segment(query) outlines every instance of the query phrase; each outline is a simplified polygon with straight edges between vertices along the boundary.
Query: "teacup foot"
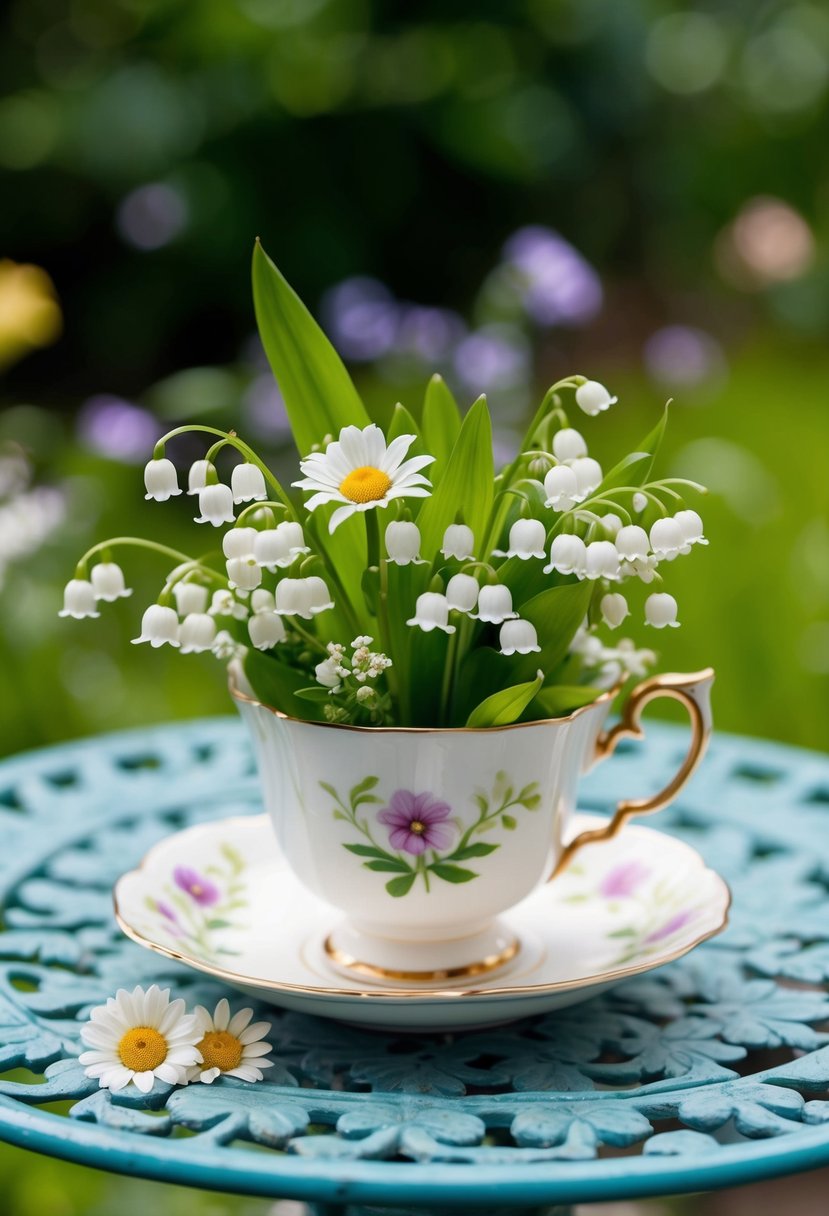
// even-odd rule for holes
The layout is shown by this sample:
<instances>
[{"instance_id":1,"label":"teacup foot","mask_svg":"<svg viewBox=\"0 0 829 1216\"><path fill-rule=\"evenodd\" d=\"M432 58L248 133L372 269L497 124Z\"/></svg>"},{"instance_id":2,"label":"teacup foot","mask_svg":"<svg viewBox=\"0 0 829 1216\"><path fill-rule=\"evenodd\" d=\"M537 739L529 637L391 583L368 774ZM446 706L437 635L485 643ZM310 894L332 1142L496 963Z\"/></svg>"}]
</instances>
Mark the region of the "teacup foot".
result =
<instances>
[{"instance_id":1,"label":"teacup foot","mask_svg":"<svg viewBox=\"0 0 829 1216\"><path fill-rule=\"evenodd\" d=\"M385 983L394 982L429 985L461 982L488 975L512 962L521 950L521 943L513 931L499 921L494 921L479 932L450 940L421 942L380 937L361 931L345 920L324 939L323 948L329 965L342 974Z\"/></svg>"}]
</instances>

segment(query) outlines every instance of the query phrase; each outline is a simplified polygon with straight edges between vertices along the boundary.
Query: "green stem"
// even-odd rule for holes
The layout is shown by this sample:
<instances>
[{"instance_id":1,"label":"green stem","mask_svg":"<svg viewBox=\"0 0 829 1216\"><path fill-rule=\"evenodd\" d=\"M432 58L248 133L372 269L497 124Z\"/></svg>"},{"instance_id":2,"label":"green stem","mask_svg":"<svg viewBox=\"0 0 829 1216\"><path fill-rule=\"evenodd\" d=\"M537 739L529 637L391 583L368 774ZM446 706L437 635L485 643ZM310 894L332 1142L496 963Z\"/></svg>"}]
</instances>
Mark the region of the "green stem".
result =
<instances>
[{"instance_id":1,"label":"green stem","mask_svg":"<svg viewBox=\"0 0 829 1216\"><path fill-rule=\"evenodd\" d=\"M138 537L126 536L120 536L95 544L86 551L79 560L76 567L76 577L85 577L86 562L96 553L106 551L109 547L128 546L143 548L174 558L179 564L183 563L190 564L194 561L188 555L163 544ZM222 577L208 567L200 566L200 569L214 577Z\"/></svg>"},{"instance_id":2,"label":"green stem","mask_svg":"<svg viewBox=\"0 0 829 1216\"><path fill-rule=\"evenodd\" d=\"M458 628L450 635L445 659L440 702L440 725L444 726L451 725L450 708L453 682L455 657L458 645Z\"/></svg>"},{"instance_id":3,"label":"green stem","mask_svg":"<svg viewBox=\"0 0 829 1216\"><path fill-rule=\"evenodd\" d=\"M165 443L183 433L196 432L218 436L222 442L213 445L210 452L217 450L226 445L232 446L246 457L248 461L257 465L283 505L287 508L292 518L297 518L293 505L280 484L265 464L252 448L237 437L234 433L201 424L186 424L173 429L159 439L154 450L155 459L163 457ZM206 459L212 459L209 452Z\"/></svg>"},{"instance_id":4,"label":"green stem","mask_svg":"<svg viewBox=\"0 0 829 1216\"><path fill-rule=\"evenodd\" d=\"M317 649L327 656L328 654L326 647L322 642L302 626L292 617L291 619L290 628L301 636L313 649Z\"/></svg>"}]
</instances>

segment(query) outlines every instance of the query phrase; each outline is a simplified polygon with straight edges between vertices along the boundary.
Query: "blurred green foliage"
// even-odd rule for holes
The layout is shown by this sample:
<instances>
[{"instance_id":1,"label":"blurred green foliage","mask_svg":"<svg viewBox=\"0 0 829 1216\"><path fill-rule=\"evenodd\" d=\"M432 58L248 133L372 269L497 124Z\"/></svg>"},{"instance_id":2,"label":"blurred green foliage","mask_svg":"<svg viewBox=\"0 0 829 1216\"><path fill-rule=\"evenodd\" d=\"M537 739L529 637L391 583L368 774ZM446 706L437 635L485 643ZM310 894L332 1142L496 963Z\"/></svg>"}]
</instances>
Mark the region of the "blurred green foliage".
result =
<instances>
[{"instance_id":1,"label":"blurred green foliage","mask_svg":"<svg viewBox=\"0 0 829 1216\"><path fill-rule=\"evenodd\" d=\"M714 493L701 505L711 543L670 570L684 628L658 634L662 668L718 667L715 707L719 727L825 747L829 698L829 481L826 474L829 184L825 140L829 63L829 11L805 0L714 0L686 7L671 0L476 0L401 6L374 0L11 0L0 16L0 255L45 269L64 310L61 337L40 303L0 292L0 404L0 752L107 729L228 709L217 665L128 645L164 571L144 556L128 565L135 596L107 608L100 621L60 622L55 613L77 553L103 535L159 531L185 549L203 544L184 498L163 506L144 502L140 467L159 431L184 418L238 426L290 477L294 467L278 398L266 389L254 332L248 268L253 236L260 234L294 286L315 310L332 310L330 288L359 274L383 308L344 325L342 347L373 410L420 402L429 361L384 344L384 324L449 332L440 367L466 403L477 371L492 378L503 443L547 382L579 370L609 383L621 403L584 429L600 460L612 459L649 427L667 395L676 397L662 468L707 482ZM0 1180L7 1216L142 1211L161 1191L2 1150ZM588 269L561 264L583 286L597 273L602 299L553 319L519 308L503 243L529 224L560 232ZM164 1212L247 1216L267 1206L164 1189ZM181 467L201 452L182 441ZM41 318L33 337L22 314Z\"/></svg>"}]
</instances>

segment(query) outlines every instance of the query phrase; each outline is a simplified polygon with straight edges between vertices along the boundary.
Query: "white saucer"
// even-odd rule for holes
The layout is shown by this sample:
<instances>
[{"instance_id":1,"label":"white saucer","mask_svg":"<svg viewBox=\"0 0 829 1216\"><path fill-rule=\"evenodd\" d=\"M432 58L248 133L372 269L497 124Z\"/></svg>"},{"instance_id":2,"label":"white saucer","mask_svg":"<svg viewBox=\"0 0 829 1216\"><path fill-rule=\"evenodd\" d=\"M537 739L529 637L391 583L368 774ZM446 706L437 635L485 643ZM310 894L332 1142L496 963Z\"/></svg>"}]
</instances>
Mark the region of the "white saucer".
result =
<instances>
[{"instance_id":1,"label":"white saucer","mask_svg":"<svg viewBox=\"0 0 829 1216\"><path fill-rule=\"evenodd\" d=\"M689 845L649 828L633 824L612 840L585 848L562 874L501 917L522 943L516 958L492 974L449 987L351 978L332 969L322 944L341 914L306 891L294 877L280 852L266 816L250 816L196 826L167 837L148 852L139 868L120 877L114 889L116 919L124 932L139 944L182 962L274 1005L357 1024L396 1029L450 1029L497 1024L579 1002L622 980L677 958L726 927L730 895L725 883ZM574 832L601 825L606 820L592 815L578 815Z\"/></svg>"}]
</instances>

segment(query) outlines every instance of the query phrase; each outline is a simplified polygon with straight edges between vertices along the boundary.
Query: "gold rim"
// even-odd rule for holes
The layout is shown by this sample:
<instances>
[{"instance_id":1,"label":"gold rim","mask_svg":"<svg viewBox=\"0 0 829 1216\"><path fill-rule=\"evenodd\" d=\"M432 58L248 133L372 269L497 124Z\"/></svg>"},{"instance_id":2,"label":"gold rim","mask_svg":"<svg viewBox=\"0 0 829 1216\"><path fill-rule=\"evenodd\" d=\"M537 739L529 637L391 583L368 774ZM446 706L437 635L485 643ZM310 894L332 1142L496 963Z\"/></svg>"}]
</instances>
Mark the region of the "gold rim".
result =
<instances>
[{"instance_id":1,"label":"gold rim","mask_svg":"<svg viewBox=\"0 0 829 1216\"><path fill-rule=\"evenodd\" d=\"M680 844L696 861L701 871L713 875L725 900L720 922L687 943L654 961L649 960L596 975L541 984L527 984L495 988L433 989L388 989L358 990L347 988L311 986L248 976L199 960L149 939L125 920L118 905L117 888L122 881L146 868L153 855L168 843L169 837L151 847L136 868L121 876L113 886L113 903L116 922L127 937L149 950L219 979L245 987L322 998L341 997L359 1001L363 999L432 1001L436 1000L477 999L483 1000L493 997L532 995L572 990L628 978L678 959L700 944L718 935L728 926L732 898L730 889L724 879L715 871L706 866L698 852L686 842L672 839L672 844ZM261 822L267 825L267 815L237 816L208 824L195 825L177 834L215 830L217 823L227 824ZM649 832L655 831L637 824L637 830Z\"/></svg>"},{"instance_id":2,"label":"gold rim","mask_svg":"<svg viewBox=\"0 0 829 1216\"><path fill-rule=\"evenodd\" d=\"M331 936L327 936L323 944L324 953L336 964L360 975L385 980L417 982L423 983L466 978L471 978L488 973L504 965L516 957L521 949L520 941L516 938L500 952L469 964L456 967L422 971L413 971L389 969L357 959L336 947L333 942Z\"/></svg>"},{"instance_id":3,"label":"gold rim","mask_svg":"<svg viewBox=\"0 0 829 1216\"><path fill-rule=\"evenodd\" d=\"M367 726L311 720L294 717L247 694L238 686L236 675L236 662L228 666L228 683L230 695L237 701L266 711L284 721L322 729L357 732L372 735L387 733L392 734L409 734L468 733L489 735L499 732L523 729L534 726L562 726L601 705L609 703L616 697L624 686L625 681L621 681L586 705L578 708L565 717L542 719L508 725L475 728L463 727L411 727Z\"/></svg>"}]
</instances>

